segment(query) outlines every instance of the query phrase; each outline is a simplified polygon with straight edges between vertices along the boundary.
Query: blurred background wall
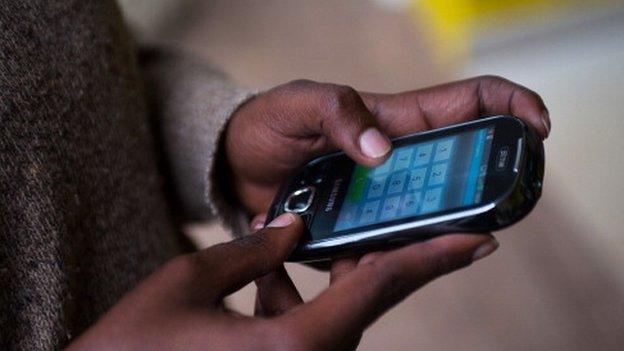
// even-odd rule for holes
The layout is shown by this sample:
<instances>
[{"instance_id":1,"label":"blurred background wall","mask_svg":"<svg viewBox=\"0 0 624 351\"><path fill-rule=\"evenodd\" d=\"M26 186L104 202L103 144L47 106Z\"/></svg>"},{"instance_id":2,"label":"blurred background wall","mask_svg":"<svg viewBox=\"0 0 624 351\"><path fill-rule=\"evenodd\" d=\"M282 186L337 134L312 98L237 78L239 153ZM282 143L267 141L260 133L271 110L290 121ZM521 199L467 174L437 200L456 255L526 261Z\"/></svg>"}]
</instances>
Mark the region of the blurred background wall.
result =
<instances>
[{"instance_id":1,"label":"blurred background wall","mask_svg":"<svg viewBox=\"0 0 624 351\"><path fill-rule=\"evenodd\" d=\"M540 93L550 109L554 129L546 142L547 170L543 199L524 222L496 234L502 246L493 256L458 273L439 279L404 301L374 324L362 339L361 350L624 350L624 92L624 1L525 0L521 1L471 0L346 0L342 1L248 0L123 0L122 5L128 20L142 41L182 47L224 69L241 85L263 88L300 78L348 84L362 90L394 92L482 74L497 74L521 83ZM307 300L313 297L327 285L327 275L298 265L288 265L288 269ZM218 226L200 224L189 227L189 233L202 246L229 239ZM250 285L229 299L230 304L247 314L252 312L254 287Z\"/></svg>"}]
</instances>

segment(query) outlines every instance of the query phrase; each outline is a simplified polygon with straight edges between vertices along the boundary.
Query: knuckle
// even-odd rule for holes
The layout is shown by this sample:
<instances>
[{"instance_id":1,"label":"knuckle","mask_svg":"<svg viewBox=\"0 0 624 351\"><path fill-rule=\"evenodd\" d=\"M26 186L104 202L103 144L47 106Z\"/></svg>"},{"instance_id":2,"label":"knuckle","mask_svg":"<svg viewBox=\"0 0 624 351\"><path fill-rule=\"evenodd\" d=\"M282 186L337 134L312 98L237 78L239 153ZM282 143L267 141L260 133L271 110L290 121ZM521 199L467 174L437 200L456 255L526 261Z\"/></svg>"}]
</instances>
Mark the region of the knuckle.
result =
<instances>
[{"instance_id":1,"label":"knuckle","mask_svg":"<svg viewBox=\"0 0 624 351\"><path fill-rule=\"evenodd\" d=\"M487 91L497 91L502 88L509 87L514 87L515 83L512 82L500 76L496 75L485 75L477 77L479 89Z\"/></svg>"},{"instance_id":2,"label":"knuckle","mask_svg":"<svg viewBox=\"0 0 624 351\"><path fill-rule=\"evenodd\" d=\"M532 90L527 88L524 88L520 91L524 94L526 94L526 95L529 99L534 100L540 103L543 103L542 97L536 92Z\"/></svg>"},{"instance_id":3,"label":"knuckle","mask_svg":"<svg viewBox=\"0 0 624 351\"><path fill-rule=\"evenodd\" d=\"M248 248L253 248L265 246L266 236L261 233L265 231L263 228L260 233L251 235L247 235L236 239L230 242L231 244L239 247Z\"/></svg>"},{"instance_id":4,"label":"knuckle","mask_svg":"<svg viewBox=\"0 0 624 351\"><path fill-rule=\"evenodd\" d=\"M302 79L296 79L277 86L260 94L267 103L267 106L278 106L288 100L295 98L301 98L302 96L313 95L319 83L310 80Z\"/></svg>"},{"instance_id":5,"label":"knuckle","mask_svg":"<svg viewBox=\"0 0 624 351\"><path fill-rule=\"evenodd\" d=\"M305 79L294 79L285 84L289 86L301 87L305 87L312 86L319 83L317 83L311 80Z\"/></svg>"},{"instance_id":6,"label":"knuckle","mask_svg":"<svg viewBox=\"0 0 624 351\"><path fill-rule=\"evenodd\" d=\"M385 304L392 304L401 299L414 290L422 281L417 277L415 278L410 275L414 272L414 267L406 267L399 262L391 260L378 260L365 264L363 268L367 270L367 286L369 297L375 301Z\"/></svg>"},{"instance_id":7,"label":"knuckle","mask_svg":"<svg viewBox=\"0 0 624 351\"><path fill-rule=\"evenodd\" d=\"M451 266L451 261L448 255L435 255L431 260L431 268L429 273L429 277L432 278L446 274L450 270Z\"/></svg>"},{"instance_id":8,"label":"knuckle","mask_svg":"<svg viewBox=\"0 0 624 351\"><path fill-rule=\"evenodd\" d=\"M541 104L543 104L542 98L539 94L532 90L522 85L510 80L500 76L496 75L485 75L477 77L477 79L481 86L490 90L497 90L500 88L510 89L513 93L524 98L536 101Z\"/></svg>"},{"instance_id":9,"label":"knuckle","mask_svg":"<svg viewBox=\"0 0 624 351\"><path fill-rule=\"evenodd\" d=\"M498 75L486 75L478 77L479 81L486 86L494 88L499 87L506 87L511 88L516 91L520 93L530 95L533 97L539 97L539 95L533 91L515 82Z\"/></svg>"},{"instance_id":10,"label":"knuckle","mask_svg":"<svg viewBox=\"0 0 624 351\"><path fill-rule=\"evenodd\" d=\"M351 108L356 102L358 98L356 90L348 86L336 85L331 87L327 101L329 105L330 110L332 111L334 116L339 115L343 113L347 110Z\"/></svg>"},{"instance_id":11,"label":"knuckle","mask_svg":"<svg viewBox=\"0 0 624 351\"><path fill-rule=\"evenodd\" d=\"M406 280L400 269L397 265L391 265L386 272L380 267L377 270L380 272L377 274L385 274L387 275L386 279L389 285L396 287L403 286L406 282Z\"/></svg>"},{"instance_id":12,"label":"knuckle","mask_svg":"<svg viewBox=\"0 0 624 351\"><path fill-rule=\"evenodd\" d=\"M450 256L446 254L441 254L439 248L437 249L431 243L426 243L423 247L423 251L425 256L422 275L427 279L432 279L439 276L446 274L449 270L451 266Z\"/></svg>"},{"instance_id":13,"label":"knuckle","mask_svg":"<svg viewBox=\"0 0 624 351\"><path fill-rule=\"evenodd\" d=\"M257 233L259 234L248 235L233 241L229 244L235 245L246 250L248 250L253 253L256 258L256 263L260 268L264 270L269 269L273 257L270 242L269 244L269 239L265 233Z\"/></svg>"},{"instance_id":14,"label":"knuckle","mask_svg":"<svg viewBox=\"0 0 624 351\"><path fill-rule=\"evenodd\" d=\"M493 75L489 74L491 75L483 75L476 78L483 83L488 84L490 84L495 85L493 84L509 83L509 81L501 76L497 75Z\"/></svg>"},{"instance_id":15,"label":"knuckle","mask_svg":"<svg viewBox=\"0 0 624 351\"><path fill-rule=\"evenodd\" d=\"M371 279L377 290L383 291L386 294L395 295L406 289L406 285L409 283L409 279L406 279L405 275L400 265L395 262L387 262L375 261L370 264L370 273L372 277Z\"/></svg>"}]
</instances>

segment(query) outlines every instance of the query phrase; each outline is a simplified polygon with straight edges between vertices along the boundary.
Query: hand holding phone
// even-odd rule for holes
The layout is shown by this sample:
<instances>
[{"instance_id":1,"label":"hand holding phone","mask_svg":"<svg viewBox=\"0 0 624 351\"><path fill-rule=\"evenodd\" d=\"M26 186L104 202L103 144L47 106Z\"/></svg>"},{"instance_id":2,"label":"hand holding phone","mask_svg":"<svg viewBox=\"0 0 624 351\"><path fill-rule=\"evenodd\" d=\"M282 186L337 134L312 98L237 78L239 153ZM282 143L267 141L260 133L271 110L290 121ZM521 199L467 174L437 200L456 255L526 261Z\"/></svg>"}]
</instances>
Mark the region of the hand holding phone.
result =
<instances>
[{"instance_id":1,"label":"hand holding phone","mask_svg":"<svg viewBox=\"0 0 624 351\"><path fill-rule=\"evenodd\" d=\"M212 184L229 184L227 195L233 193L229 203L237 202L252 215L266 213L280 186L290 178L295 171L312 159L339 149L357 163L370 167L377 166L385 160L387 156L375 158L366 156L361 140L364 133L372 127L391 138L468 121L478 116L503 114L517 116L530 125L543 138L547 136L550 125L545 106L537 94L524 87L499 77L484 76L427 88L394 94L383 94L360 92L345 86L307 81L297 81L282 85L262 93L242 105L233 115L224 134L223 153L223 166L230 169L221 180Z\"/></svg>"},{"instance_id":2,"label":"hand holding phone","mask_svg":"<svg viewBox=\"0 0 624 351\"><path fill-rule=\"evenodd\" d=\"M67 350L136 350L169 349L200 350L351 350L355 349L365 329L386 311L413 292L437 277L450 273L488 255L496 249L496 241L489 236L452 235L355 261L348 259L336 261L330 277L331 285L311 301L304 302L283 266L283 261L289 254L303 231L303 222L296 215L286 214L256 233L192 253L176 257L153 273L120 300L92 326L73 341ZM259 287L255 316L247 316L223 307L223 298L254 280ZM349 267L337 267L341 262Z\"/></svg>"},{"instance_id":3,"label":"hand holding phone","mask_svg":"<svg viewBox=\"0 0 624 351\"><path fill-rule=\"evenodd\" d=\"M394 139L394 152L382 165L371 168L356 164L341 152L315 159L302 168L279 192L268 215L268 221L285 212L299 213L307 224L307 233L290 259L312 261L375 250L381 250L451 232L487 232L501 229L520 220L532 209L541 195L544 161L542 141L532 129L518 118L507 116L497 116Z\"/></svg>"}]
</instances>

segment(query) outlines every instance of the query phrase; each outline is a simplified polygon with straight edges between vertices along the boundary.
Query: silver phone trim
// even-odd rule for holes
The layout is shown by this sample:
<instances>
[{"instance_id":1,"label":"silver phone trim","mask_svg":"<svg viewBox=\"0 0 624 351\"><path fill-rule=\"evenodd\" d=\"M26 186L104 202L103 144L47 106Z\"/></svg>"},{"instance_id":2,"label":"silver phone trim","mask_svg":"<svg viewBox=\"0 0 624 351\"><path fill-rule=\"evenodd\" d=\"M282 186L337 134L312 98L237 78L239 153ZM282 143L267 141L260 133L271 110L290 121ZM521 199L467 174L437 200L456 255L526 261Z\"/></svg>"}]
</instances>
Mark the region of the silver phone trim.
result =
<instances>
[{"instance_id":1,"label":"silver phone trim","mask_svg":"<svg viewBox=\"0 0 624 351\"><path fill-rule=\"evenodd\" d=\"M375 238L389 233L402 231L453 220L478 215L489 211L496 207L496 203L491 203L477 208L444 215L437 217L424 219L412 222L400 224L388 227L371 230L356 234L352 234L316 242L312 242L304 245L304 249L314 249L331 247L339 245L346 244L358 241L362 239Z\"/></svg>"},{"instance_id":2,"label":"silver phone trim","mask_svg":"<svg viewBox=\"0 0 624 351\"><path fill-rule=\"evenodd\" d=\"M516 157L515 158L513 169L514 172L517 173L519 172L519 167L522 153L523 139L521 138L520 137L517 141Z\"/></svg>"}]
</instances>

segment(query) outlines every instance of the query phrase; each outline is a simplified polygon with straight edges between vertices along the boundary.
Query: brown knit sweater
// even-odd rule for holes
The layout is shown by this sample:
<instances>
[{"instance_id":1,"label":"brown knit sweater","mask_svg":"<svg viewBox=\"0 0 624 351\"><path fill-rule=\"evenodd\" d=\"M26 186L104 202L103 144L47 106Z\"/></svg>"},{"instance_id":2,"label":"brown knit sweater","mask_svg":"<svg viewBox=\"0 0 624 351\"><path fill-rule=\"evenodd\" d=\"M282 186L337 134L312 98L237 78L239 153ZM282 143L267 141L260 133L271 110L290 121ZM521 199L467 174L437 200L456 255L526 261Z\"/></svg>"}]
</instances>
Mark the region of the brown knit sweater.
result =
<instances>
[{"instance_id":1,"label":"brown knit sweater","mask_svg":"<svg viewBox=\"0 0 624 351\"><path fill-rule=\"evenodd\" d=\"M0 8L0 350L41 350L60 349L88 327L139 281L182 248L178 239L177 215L207 216L209 203L204 201L220 131L231 112L251 93L230 87L223 77L201 63L172 54L147 54L138 65L136 50L125 28L118 9L112 0L88 1L79 0L45 1L6 0Z\"/></svg>"}]
</instances>

